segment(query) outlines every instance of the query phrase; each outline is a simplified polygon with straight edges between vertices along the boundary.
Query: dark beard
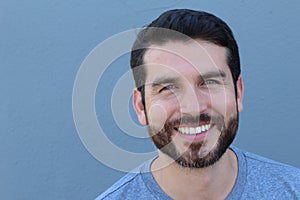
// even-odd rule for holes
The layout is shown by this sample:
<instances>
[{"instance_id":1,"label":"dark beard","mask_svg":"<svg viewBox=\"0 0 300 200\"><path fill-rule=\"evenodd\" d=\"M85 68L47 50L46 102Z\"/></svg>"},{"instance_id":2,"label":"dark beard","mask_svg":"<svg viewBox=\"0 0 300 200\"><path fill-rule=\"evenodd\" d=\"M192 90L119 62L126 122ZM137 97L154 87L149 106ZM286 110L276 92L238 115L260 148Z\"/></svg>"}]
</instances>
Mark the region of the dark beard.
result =
<instances>
[{"instance_id":1,"label":"dark beard","mask_svg":"<svg viewBox=\"0 0 300 200\"><path fill-rule=\"evenodd\" d=\"M148 129L152 139L157 148L162 152L167 155L173 159L180 165L184 167L193 168L204 168L214 164L219 160L226 151L233 141L235 137L238 127L239 116L237 111L236 116L232 117L226 125L224 121L224 117L220 116L215 117L211 117L207 114L202 114L198 117L184 116L179 120L169 121L171 122L166 122L164 126L161 130L157 131L152 127L148 125ZM213 126L216 126L221 133L218 140L216 144L212 150L202 157L199 156L198 153L202 146L206 146L206 141L196 142L189 144L188 148L185 152L181 153L177 150L176 146L172 140L172 133L175 127L178 127L180 123L189 124L198 124L201 122L209 123Z\"/></svg>"}]
</instances>

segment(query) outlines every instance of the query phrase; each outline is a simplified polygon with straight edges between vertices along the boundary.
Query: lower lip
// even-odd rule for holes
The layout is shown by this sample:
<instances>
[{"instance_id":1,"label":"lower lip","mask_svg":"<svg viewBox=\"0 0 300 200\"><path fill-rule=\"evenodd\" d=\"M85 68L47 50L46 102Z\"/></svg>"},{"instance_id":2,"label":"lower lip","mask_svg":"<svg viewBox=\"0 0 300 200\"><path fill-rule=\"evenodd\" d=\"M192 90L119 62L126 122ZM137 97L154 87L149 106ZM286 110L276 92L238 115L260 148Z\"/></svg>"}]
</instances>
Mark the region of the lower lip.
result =
<instances>
[{"instance_id":1,"label":"lower lip","mask_svg":"<svg viewBox=\"0 0 300 200\"><path fill-rule=\"evenodd\" d=\"M183 134L178 131L175 132L179 133L177 135L185 139L186 140L193 142L200 142L204 140L208 134L209 131L205 131L200 133L194 134Z\"/></svg>"}]
</instances>

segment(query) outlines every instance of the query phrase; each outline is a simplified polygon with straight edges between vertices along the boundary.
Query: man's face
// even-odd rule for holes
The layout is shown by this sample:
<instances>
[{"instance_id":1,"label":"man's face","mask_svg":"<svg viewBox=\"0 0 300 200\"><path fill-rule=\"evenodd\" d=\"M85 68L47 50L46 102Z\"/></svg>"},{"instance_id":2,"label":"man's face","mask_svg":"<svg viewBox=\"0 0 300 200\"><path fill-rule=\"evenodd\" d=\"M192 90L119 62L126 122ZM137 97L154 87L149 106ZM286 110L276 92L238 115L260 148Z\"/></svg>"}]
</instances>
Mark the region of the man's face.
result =
<instances>
[{"instance_id":1,"label":"man's face","mask_svg":"<svg viewBox=\"0 0 300 200\"><path fill-rule=\"evenodd\" d=\"M152 46L152 48L146 51L144 58L144 66L146 70L145 91L145 108L141 102L141 95L136 89L134 96L134 106L141 123L148 126L148 130L155 145L164 153L181 165L185 167L191 167L202 168L213 164L222 156L235 137L238 125L238 114L242 109L243 85L240 77L237 83L237 97L235 94L234 86L231 73L226 61L226 48L218 46L212 43L198 40L197 41L181 42L170 42L160 46Z\"/></svg>"}]
</instances>

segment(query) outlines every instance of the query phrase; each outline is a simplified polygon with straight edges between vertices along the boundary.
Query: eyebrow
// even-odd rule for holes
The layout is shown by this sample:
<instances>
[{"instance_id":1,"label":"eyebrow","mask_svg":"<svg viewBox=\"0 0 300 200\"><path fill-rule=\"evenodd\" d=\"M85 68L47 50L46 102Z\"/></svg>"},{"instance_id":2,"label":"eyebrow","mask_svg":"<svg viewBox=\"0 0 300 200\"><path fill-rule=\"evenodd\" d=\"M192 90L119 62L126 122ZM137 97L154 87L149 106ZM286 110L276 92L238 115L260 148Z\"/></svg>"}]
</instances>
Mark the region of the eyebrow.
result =
<instances>
[{"instance_id":1,"label":"eyebrow","mask_svg":"<svg viewBox=\"0 0 300 200\"><path fill-rule=\"evenodd\" d=\"M226 73L222 70L217 70L219 71L214 71L208 72L199 76L201 77L199 78L203 79L214 78L212 77L216 78L220 77L222 78L226 78Z\"/></svg>"},{"instance_id":2,"label":"eyebrow","mask_svg":"<svg viewBox=\"0 0 300 200\"><path fill-rule=\"evenodd\" d=\"M151 86L154 87L155 87L165 84L169 83L173 83L178 82L179 78L167 77L160 77L156 78L153 82Z\"/></svg>"},{"instance_id":3,"label":"eyebrow","mask_svg":"<svg viewBox=\"0 0 300 200\"><path fill-rule=\"evenodd\" d=\"M175 83L179 81L179 78L175 77L159 77L155 79L151 85L152 87L153 88L164 84ZM214 78L218 78L219 77L224 78L226 77L226 73L222 70L217 70L219 71L211 71L206 73L202 75L199 75L199 78L203 80L204 79Z\"/></svg>"}]
</instances>

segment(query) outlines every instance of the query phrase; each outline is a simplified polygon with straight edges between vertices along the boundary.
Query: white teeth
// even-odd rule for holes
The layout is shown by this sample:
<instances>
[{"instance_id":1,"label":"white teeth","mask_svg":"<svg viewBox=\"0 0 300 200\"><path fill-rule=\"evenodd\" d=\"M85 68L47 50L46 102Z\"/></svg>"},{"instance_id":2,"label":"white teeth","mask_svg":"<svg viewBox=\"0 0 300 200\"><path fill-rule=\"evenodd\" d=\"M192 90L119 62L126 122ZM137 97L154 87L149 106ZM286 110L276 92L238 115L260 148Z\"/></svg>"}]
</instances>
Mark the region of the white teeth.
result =
<instances>
[{"instance_id":1,"label":"white teeth","mask_svg":"<svg viewBox=\"0 0 300 200\"><path fill-rule=\"evenodd\" d=\"M189 130L190 134L194 134L196 132L195 128L189 128Z\"/></svg>"},{"instance_id":2,"label":"white teeth","mask_svg":"<svg viewBox=\"0 0 300 200\"><path fill-rule=\"evenodd\" d=\"M203 126L201 127L202 131L205 131L206 130L205 126Z\"/></svg>"},{"instance_id":3,"label":"white teeth","mask_svg":"<svg viewBox=\"0 0 300 200\"><path fill-rule=\"evenodd\" d=\"M189 133L189 128L185 127L184 130L185 133Z\"/></svg>"},{"instance_id":4,"label":"white teeth","mask_svg":"<svg viewBox=\"0 0 300 200\"><path fill-rule=\"evenodd\" d=\"M210 123L209 125L205 125L196 127L182 127L178 128L178 131L182 133L183 134L197 134L208 130L211 126Z\"/></svg>"},{"instance_id":5,"label":"white teeth","mask_svg":"<svg viewBox=\"0 0 300 200\"><path fill-rule=\"evenodd\" d=\"M206 130L208 130L210 127L210 125L205 125Z\"/></svg>"}]
</instances>

